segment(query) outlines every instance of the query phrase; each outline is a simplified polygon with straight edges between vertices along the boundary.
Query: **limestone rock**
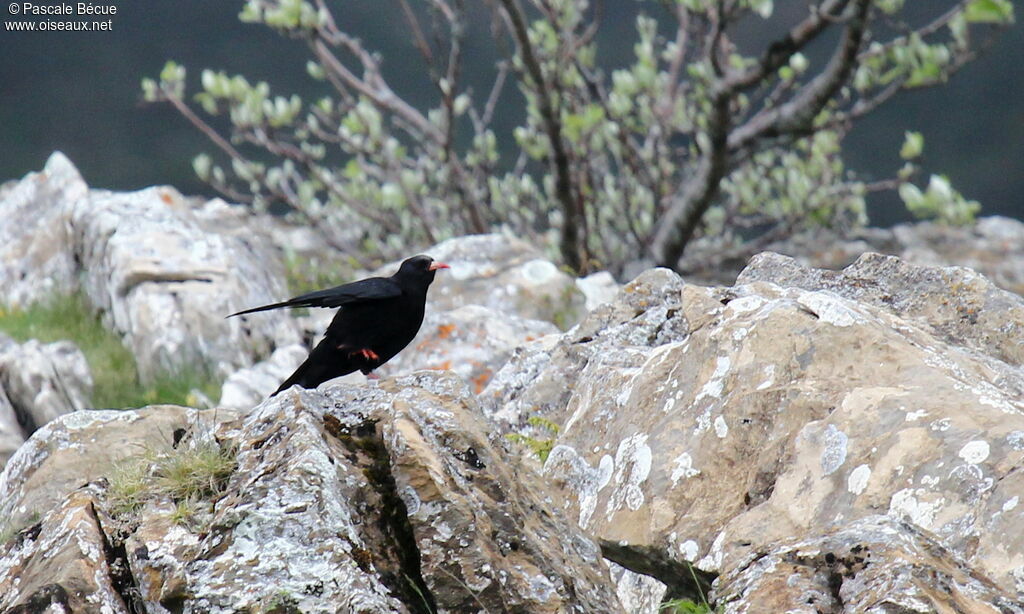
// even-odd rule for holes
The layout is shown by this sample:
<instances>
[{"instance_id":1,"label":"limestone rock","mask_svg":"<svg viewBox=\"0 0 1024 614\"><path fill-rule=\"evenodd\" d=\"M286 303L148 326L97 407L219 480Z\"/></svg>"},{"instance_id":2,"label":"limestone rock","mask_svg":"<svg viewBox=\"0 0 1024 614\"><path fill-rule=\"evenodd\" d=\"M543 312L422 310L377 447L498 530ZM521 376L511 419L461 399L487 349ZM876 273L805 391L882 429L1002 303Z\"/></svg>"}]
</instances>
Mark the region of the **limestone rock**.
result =
<instances>
[{"instance_id":1,"label":"limestone rock","mask_svg":"<svg viewBox=\"0 0 1024 614\"><path fill-rule=\"evenodd\" d=\"M157 187L133 193L96 193L73 208L71 220L74 231L75 249L86 276L83 284L90 301L104 313L108 324L123 335L139 361L140 373L147 378L162 370L207 364L224 373L252 364L257 357L269 354L273 347L298 341L297 332L288 319L227 319L223 317L244 307L270 302L287 293L279 265L244 237L203 232L180 195L171 188Z\"/></svg>"},{"instance_id":2,"label":"limestone rock","mask_svg":"<svg viewBox=\"0 0 1024 614\"><path fill-rule=\"evenodd\" d=\"M224 409L201 411L176 406L164 405L135 410L85 410L59 416L34 432L11 458L0 475L0 517L21 524L34 513L41 513L56 508L69 493L80 485L109 475L110 469L116 462L129 457L142 455L149 449L170 448L175 440L175 434L211 424L214 415L225 421L236 415Z\"/></svg>"},{"instance_id":3,"label":"limestone rock","mask_svg":"<svg viewBox=\"0 0 1024 614\"><path fill-rule=\"evenodd\" d=\"M682 339L690 329L683 311L683 281L668 269L652 269L642 274L621 289L615 301L598 306L575 327L559 337L545 337L526 344L515 350L481 395L482 408L490 418L508 426L523 426L532 414L546 415L558 421L571 396L582 393L577 387L582 370L590 363L607 365L608 371L594 370L615 378L618 369L643 360L646 349ZM609 392L620 382L613 379L599 384Z\"/></svg>"},{"instance_id":4,"label":"limestone rock","mask_svg":"<svg viewBox=\"0 0 1024 614\"><path fill-rule=\"evenodd\" d=\"M618 292L620 286L608 271L601 271L582 278L578 278L575 282L577 287L583 294L585 298L585 307L587 311L591 311L600 305L613 301Z\"/></svg>"},{"instance_id":5,"label":"limestone rock","mask_svg":"<svg viewBox=\"0 0 1024 614\"><path fill-rule=\"evenodd\" d=\"M1016 366L1024 365L1024 303L1020 296L999 288L979 273L965 267L933 267L910 264L896 257L866 253L841 272L806 268L787 257L766 252L753 258L737 279L737 284L747 284L758 281L813 291L824 290L860 302L872 305L929 327L934 335L955 345L969 348Z\"/></svg>"},{"instance_id":6,"label":"limestone rock","mask_svg":"<svg viewBox=\"0 0 1024 614\"><path fill-rule=\"evenodd\" d=\"M940 267L963 266L977 271L1001 288L1024 295L1024 222L1008 217L990 216L977 219L974 223L966 226L955 226L929 221L901 224L888 228L860 228L843 235L823 228L805 232L767 246L766 250L792 257L802 265L815 268L838 269L848 266L867 251L896 256L910 264ZM687 279L699 282L731 285L746 263L746 257L729 258L721 263L721 254L731 247L717 244L712 238L701 238L687 249L683 272Z\"/></svg>"},{"instance_id":7,"label":"limestone rock","mask_svg":"<svg viewBox=\"0 0 1024 614\"><path fill-rule=\"evenodd\" d=\"M0 471L7 461L22 444L25 437L16 412L4 389L0 386Z\"/></svg>"},{"instance_id":8,"label":"limestone rock","mask_svg":"<svg viewBox=\"0 0 1024 614\"><path fill-rule=\"evenodd\" d=\"M430 308L439 311L451 310L466 305L478 305L524 318L551 322L563 329L575 323L585 312L583 293L578 290L572 277L562 271L535 248L521 240L500 234L490 234L452 238L423 251L439 261L449 264L452 269L440 271L431 287L429 296ZM379 270L377 275L391 275L399 268L397 262Z\"/></svg>"},{"instance_id":9,"label":"limestone rock","mask_svg":"<svg viewBox=\"0 0 1024 614\"><path fill-rule=\"evenodd\" d=\"M106 595L136 598L132 612L228 613L241 610L323 612L621 612L598 546L552 506L552 495L534 470L513 460L479 414L472 394L454 373L423 372L356 386L332 383L319 392L293 389L262 403L241 418L222 409L202 411L166 406L126 412L86 411L62 416L34 433L0 476L0 514L31 527L0 548L0 587L21 575L9 605L74 594L69 612L90 612L93 603L111 603L109 612L127 611ZM199 528L173 521L174 502L160 496L147 502L134 520L108 518L104 479L115 461L159 445L163 433L170 437L165 450L187 440L186 428L236 450L237 466ZM57 552L59 568L46 567L43 544ZM31 510L45 511L41 524L31 524ZM87 560L74 564L64 559L64 552ZM91 583L78 580L87 570Z\"/></svg>"},{"instance_id":10,"label":"limestone rock","mask_svg":"<svg viewBox=\"0 0 1024 614\"><path fill-rule=\"evenodd\" d=\"M428 311L419 333L407 349L376 371L382 376L404 373L422 369L452 370L464 379L476 393L481 392L490 380L494 372L502 366L514 348L522 344L559 331L552 323L536 320L529 320L476 305L469 305L448 311Z\"/></svg>"},{"instance_id":11,"label":"limestone rock","mask_svg":"<svg viewBox=\"0 0 1024 614\"><path fill-rule=\"evenodd\" d=\"M4 304L15 307L77 291L80 283L93 307L103 314L105 323L122 335L137 358L142 376L149 379L160 371L205 366L225 375L270 354L274 348L299 341L298 329L289 319L224 320L224 316L245 307L277 299L287 293L279 257L262 234L247 228L248 217L219 200L199 205L168 187L157 187L126 194L89 189L70 161L59 152L52 155L43 172L29 175L4 191L0 204L0 283L5 288Z\"/></svg>"},{"instance_id":12,"label":"limestone rock","mask_svg":"<svg viewBox=\"0 0 1024 614\"><path fill-rule=\"evenodd\" d=\"M1 306L23 306L58 295L72 293L77 287L76 273L78 269L73 254L69 249L71 231L67 205L85 199L88 193L88 187L76 169L63 153L57 152L51 155L42 171L38 173L30 173L3 193L0 199L0 285L4 290Z\"/></svg>"},{"instance_id":13,"label":"limestone rock","mask_svg":"<svg viewBox=\"0 0 1024 614\"><path fill-rule=\"evenodd\" d=\"M930 222L899 225L891 230L901 250L895 253L907 261L917 264L936 266L948 266L955 265L968 267L982 274L1001 288L1024 295L1024 223L1017 219L1000 216L991 216L978 219L973 225L959 227Z\"/></svg>"},{"instance_id":14,"label":"limestone rock","mask_svg":"<svg viewBox=\"0 0 1024 614\"><path fill-rule=\"evenodd\" d=\"M63 612L69 614L126 614L139 611L129 590L130 578L123 551L113 549L104 531L97 490L87 486L71 493L41 520L0 546L0 611L13 613L46 612Z\"/></svg>"},{"instance_id":15,"label":"limestone rock","mask_svg":"<svg viewBox=\"0 0 1024 614\"><path fill-rule=\"evenodd\" d=\"M782 542L766 552L759 552L722 576L713 593L726 614L758 614L762 612L787 612L813 614L824 612L999 612L1007 614L1024 614L1024 603L988 578L971 568L968 563L912 524L877 515L865 517L832 530L823 535Z\"/></svg>"},{"instance_id":16,"label":"limestone rock","mask_svg":"<svg viewBox=\"0 0 1024 614\"><path fill-rule=\"evenodd\" d=\"M309 350L302 344L293 344L276 349L270 357L250 367L238 370L228 377L223 384L219 406L239 410L244 410L255 406L275 391L278 387L307 357Z\"/></svg>"},{"instance_id":17,"label":"limestone rock","mask_svg":"<svg viewBox=\"0 0 1024 614\"><path fill-rule=\"evenodd\" d=\"M1024 446L1024 373L1012 361L1021 298L992 292L983 280L964 274L966 294L959 299L953 283L944 295L938 282L930 286L933 300L954 305L979 297L988 312L976 329L943 326L949 316L925 317L909 296L906 304L851 299L859 282L868 287L907 283L907 268L885 260L877 272L886 283L862 283L854 265L831 290L790 288L760 281L726 290L688 286L669 272L649 271L623 288L615 302L598 309L555 342L536 342L517 351L481 397L487 411L509 429L520 429L526 415L542 415L562 426L544 472L565 491L564 510L600 539L632 549L638 558L655 554L680 564L690 560L708 572L726 570L785 539L822 535L830 525L883 512L935 533L953 552L1000 585L1024 593L1024 541L1017 539L1015 510L1024 492L1024 482L1015 470ZM943 278L942 269L914 273L922 280ZM982 347L986 334L995 352Z\"/></svg>"},{"instance_id":18,"label":"limestone rock","mask_svg":"<svg viewBox=\"0 0 1024 614\"><path fill-rule=\"evenodd\" d=\"M404 503L421 557L421 572L439 607L449 611L494 611L527 613L617 611L608 577L600 574L600 550L596 544L548 507L548 497L535 473L510 461L488 438L489 427L479 416L462 383L452 376L424 373L382 382L381 387L394 395L380 429L388 452L397 492Z\"/></svg>"},{"instance_id":19,"label":"limestone rock","mask_svg":"<svg viewBox=\"0 0 1024 614\"><path fill-rule=\"evenodd\" d=\"M65 341L46 344L33 340L19 344L0 333L0 469L26 437L41 426L61 415L87 407L93 384L92 377L84 356L74 344Z\"/></svg>"}]
</instances>

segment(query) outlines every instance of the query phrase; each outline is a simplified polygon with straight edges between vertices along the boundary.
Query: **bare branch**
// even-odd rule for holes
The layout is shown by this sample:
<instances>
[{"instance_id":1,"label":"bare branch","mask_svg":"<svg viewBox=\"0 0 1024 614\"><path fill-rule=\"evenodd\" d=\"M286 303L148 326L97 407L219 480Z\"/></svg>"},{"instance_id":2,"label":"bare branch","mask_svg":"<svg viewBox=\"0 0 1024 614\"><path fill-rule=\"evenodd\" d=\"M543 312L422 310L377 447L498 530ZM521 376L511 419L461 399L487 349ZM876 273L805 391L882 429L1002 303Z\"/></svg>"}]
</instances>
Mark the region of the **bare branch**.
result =
<instances>
[{"instance_id":1,"label":"bare branch","mask_svg":"<svg viewBox=\"0 0 1024 614\"><path fill-rule=\"evenodd\" d=\"M729 149L734 151L750 147L755 140L775 137L788 134L800 136L808 133L815 117L842 86L857 65L857 58L866 28L871 0L856 0L852 14L845 27L843 37L825 69L816 77L800 89L789 102L763 111L733 131L728 140Z\"/></svg>"}]
</instances>

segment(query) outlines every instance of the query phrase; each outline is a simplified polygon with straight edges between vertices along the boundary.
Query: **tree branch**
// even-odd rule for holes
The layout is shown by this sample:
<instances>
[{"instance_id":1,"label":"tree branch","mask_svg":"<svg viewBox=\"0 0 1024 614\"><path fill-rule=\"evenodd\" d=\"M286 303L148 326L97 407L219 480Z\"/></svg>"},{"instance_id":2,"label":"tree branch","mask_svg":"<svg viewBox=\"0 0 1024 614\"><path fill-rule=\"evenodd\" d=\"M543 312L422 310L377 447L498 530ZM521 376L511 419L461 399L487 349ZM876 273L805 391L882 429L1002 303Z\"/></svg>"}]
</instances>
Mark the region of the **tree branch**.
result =
<instances>
[{"instance_id":1,"label":"tree branch","mask_svg":"<svg viewBox=\"0 0 1024 614\"><path fill-rule=\"evenodd\" d=\"M584 223L583 214L574 197L569 165L569 159L561 133L562 127L552 103L549 85L545 79L540 65L533 52L523 12L516 0L499 0L508 17L514 39L529 77L535 85L539 110L552 151L550 162L555 179L556 196L563 213L563 222L560 245L560 251L567 265L574 270L582 272L586 259L581 232Z\"/></svg>"}]
</instances>

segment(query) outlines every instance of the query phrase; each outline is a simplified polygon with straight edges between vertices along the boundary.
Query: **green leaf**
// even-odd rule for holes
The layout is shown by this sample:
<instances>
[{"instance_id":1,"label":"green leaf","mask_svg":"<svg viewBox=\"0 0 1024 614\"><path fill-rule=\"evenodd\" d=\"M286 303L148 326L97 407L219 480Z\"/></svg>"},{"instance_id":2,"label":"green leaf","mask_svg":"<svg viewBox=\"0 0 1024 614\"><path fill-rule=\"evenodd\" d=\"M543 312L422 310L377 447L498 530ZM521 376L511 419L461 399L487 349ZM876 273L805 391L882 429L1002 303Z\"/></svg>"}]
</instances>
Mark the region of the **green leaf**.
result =
<instances>
[{"instance_id":1,"label":"green leaf","mask_svg":"<svg viewBox=\"0 0 1024 614\"><path fill-rule=\"evenodd\" d=\"M924 142L923 135L918 132L907 131L905 134L905 139L900 151L900 156L905 160L910 160L920 156L923 150Z\"/></svg>"},{"instance_id":2,"label":"green leaf","mask_svg":"<svg viewBox=\"0 0 1024 614\"><path fill-rule=\"evenodd\" d=\"M1013 6L1011 0L973 0L964 8L964 15L967 21L971 23L1012 23L1014 19Z\"/></svg>"}]
</instances>

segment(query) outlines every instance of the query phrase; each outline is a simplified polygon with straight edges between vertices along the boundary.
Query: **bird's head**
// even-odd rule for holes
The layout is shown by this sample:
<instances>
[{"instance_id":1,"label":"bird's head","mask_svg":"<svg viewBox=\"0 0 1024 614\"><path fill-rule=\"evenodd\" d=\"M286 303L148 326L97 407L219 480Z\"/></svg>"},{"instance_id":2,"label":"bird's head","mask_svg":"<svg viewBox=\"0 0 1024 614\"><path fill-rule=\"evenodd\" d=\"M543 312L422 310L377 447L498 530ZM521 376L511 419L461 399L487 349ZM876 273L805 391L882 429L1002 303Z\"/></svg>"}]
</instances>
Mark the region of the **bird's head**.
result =
<instances>
[{"instance_id":1,"label":"bird's head","mask_svg":"<svg viewBox=\"0 0 1024 614\"><path fill-rule=\"evenodd\" d=\"M398 274L399 275L406 278L415 278L425 280L428 284L433 281L436 271L440 269L449 269L449 265L443 263L437 262L429 256L423 255L418 255L404 261L401 265Z\"/></svg>"}]
</instances>

